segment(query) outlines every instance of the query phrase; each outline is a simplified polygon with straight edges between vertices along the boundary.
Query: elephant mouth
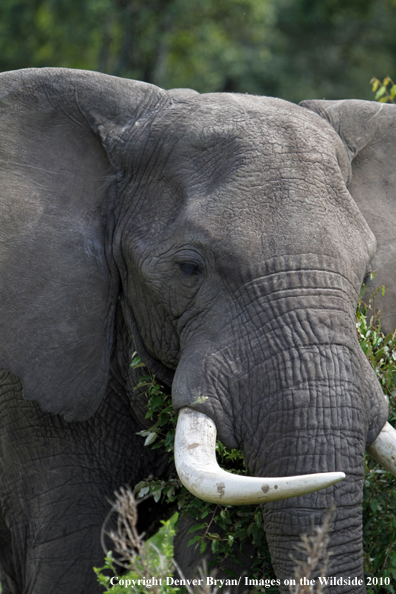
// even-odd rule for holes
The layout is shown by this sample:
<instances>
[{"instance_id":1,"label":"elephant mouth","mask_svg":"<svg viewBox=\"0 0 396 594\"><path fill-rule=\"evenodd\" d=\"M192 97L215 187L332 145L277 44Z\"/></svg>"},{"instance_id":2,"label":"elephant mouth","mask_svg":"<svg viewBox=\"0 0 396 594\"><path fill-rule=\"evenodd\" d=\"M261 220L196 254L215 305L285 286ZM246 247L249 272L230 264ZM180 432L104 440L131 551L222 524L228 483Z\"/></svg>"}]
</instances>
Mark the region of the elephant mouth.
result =
<instances>
[{"instance_id":1,"label":"elephant mouth","mask_svg":"<svg viewBox=\"0 0 396 594\"><path fill-rule=\"evenodd\" d=\"M217 430L214 421L203 413L186 407L180 409L175 438L175 462L178 475L182 483L192 494L205 501L226 505L245 505L256 504L299 496L320 490L340 482L346 475L342 472L331 472L282 477L255 477L235 475L220 468L216 459L215 447ZM396 475L396 430L387 422L377 438L368 449L369 453L390 472Z\"/></svg>"}]
</instances>

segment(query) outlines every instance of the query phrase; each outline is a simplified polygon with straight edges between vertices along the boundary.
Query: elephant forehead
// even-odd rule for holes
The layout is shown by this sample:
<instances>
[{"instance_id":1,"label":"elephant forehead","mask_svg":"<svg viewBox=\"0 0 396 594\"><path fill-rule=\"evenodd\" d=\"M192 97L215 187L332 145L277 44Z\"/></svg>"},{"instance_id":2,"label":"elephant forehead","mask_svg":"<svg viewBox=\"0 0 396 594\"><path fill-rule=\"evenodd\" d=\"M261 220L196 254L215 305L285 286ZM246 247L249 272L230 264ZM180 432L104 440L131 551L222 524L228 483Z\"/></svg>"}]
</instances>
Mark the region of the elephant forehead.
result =
<instances>
[{"instance_id":1,"label":"elephant forehead","mask_svg":"<svg viewBox=\"0 0 396 594\"><path fill-rule=\"evenodd\" d=\"M201 153L205 154L209 151L220 152L224 159L235 153L246 153L250 149L264 155L267 159L272 157L276 158L276 154L298 153L310 151L318 154L318 146L322 152L326 143L331 147L333 141L330 129L324 122L314 122L305 109L280 99L229 94L210 94L197 97L186 104L175 106L166 112L162 121L152 127L152 132L157 132L163 136L165 123L167 129L167 133L174 145L174 151L178 157L181 153L197 156ZM330 153L335 151L330 147Z\"/></svg>"},{"instance_id":2,"label":"elephant forehead","mask_svg":"<svg viewBox=\"0 0 396 594\"><path fill-rule=\"evenodd\" d=\"M153 124L146 147L148 159L143 170L151 177L166 183L188 202L202 200L209 206L211 196L216 196L211 205L213 214L216 206L241 209L241 202L246 201L250 210L255 201L262 203L264 197L269 207L285 207L285 201L298 201L302 198L306 206L316 207L318 197L327 196L330 187L336 184L345 190L330 127L325 122L313 122L306 110L284 101L276 99L218 95L214 94L170 110L162 119ZM227 194L226 201L218 200L219 195Z\"/></svg>"}]
</instances>

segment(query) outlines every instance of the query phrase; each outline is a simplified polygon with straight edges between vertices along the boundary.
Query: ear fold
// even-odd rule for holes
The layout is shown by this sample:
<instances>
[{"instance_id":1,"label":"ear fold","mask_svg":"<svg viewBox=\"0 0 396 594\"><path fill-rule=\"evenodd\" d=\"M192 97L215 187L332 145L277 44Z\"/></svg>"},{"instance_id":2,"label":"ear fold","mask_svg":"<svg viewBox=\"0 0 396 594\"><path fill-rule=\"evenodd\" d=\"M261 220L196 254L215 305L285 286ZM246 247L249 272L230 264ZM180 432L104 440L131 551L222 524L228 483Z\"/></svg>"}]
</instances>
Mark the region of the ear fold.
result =
<instances>
[{"instance_id":1,"label":"ear fold","mask_svg":"<svg viewBox=\"0 0 396 594\"><path fill-rule=\"evenodd\" d=\"M67 420L85 420L96 410L107 384L115 303L118 290L118 276L112 264L110 239L112 235L115 204L115 170L110 164L111 155L122 154L122 130L141 113L145 113L145 101L161 92L154 87L95 73L52 69L22 71L0 74L0 367L10 370L22 379L25 398L38 401L45 411L63 414Z\"/></svg>"},{"instance_id":2,"label":"ear fold","mask_svg":"<svg viewBox=\"0 0 396 594\"><path fill-rule=\"evenodd\" d=\"M301 105L313 111L328 120L344 142L352 167L352 177L348 188L377 239L377 250L372 263L372 269L376 271L375 286L385 285L386 289L384 298L380 302L382 325L385 332L393 332L396 327L396 148L396 105L356 100L346 100L342 101L304 101Z\"/></svg>"}]
</instances>

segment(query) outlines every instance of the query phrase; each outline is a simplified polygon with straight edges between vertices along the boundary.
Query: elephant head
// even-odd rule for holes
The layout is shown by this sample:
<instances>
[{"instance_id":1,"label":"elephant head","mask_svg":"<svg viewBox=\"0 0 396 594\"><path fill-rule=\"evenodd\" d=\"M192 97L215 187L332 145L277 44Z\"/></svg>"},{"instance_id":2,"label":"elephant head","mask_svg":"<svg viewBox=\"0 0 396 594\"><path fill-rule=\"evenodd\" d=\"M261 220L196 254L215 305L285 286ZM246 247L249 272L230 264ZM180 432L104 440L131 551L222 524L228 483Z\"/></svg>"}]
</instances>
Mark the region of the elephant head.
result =
<instances>
[{"instance_id":1,"label":"elephant head","mask_svg":"<svg viewBox=\"0 0 396 594\"><path fill-rule=\"evenodd\" d=\"M364 452L378 437L387 420L387 407L375 375L358 344L355 323L355 307L360 286L376 250L376 236L380 244L378 265L388 278L394 268L383 261L396 243L389 215L394 197L396 107L365 102L310 102L297 106L278 99L238 95L167 92L147 84L89 72L47 68L2 74L0 104L1 155L0 232L0 366L22 378L25 398L37 401L46 412L61 414L70 422L87 419L96 411L107 385L110 359L116 348L113 327L120 322L147 366L172 388L174 407L181 410L176 457L182 480L199 496L222 502L265 501L265 527L275 570L280 578L292 577L290 549L331 504L336 503L337 513L330 542L334 575L362 576L361 508ZM215 467L211 443L216 429L224 444L242 449L251 477L242 483ZM376 223L383 208L387 232L381 247L382 222Z\"/></svg>"}]
</instances>

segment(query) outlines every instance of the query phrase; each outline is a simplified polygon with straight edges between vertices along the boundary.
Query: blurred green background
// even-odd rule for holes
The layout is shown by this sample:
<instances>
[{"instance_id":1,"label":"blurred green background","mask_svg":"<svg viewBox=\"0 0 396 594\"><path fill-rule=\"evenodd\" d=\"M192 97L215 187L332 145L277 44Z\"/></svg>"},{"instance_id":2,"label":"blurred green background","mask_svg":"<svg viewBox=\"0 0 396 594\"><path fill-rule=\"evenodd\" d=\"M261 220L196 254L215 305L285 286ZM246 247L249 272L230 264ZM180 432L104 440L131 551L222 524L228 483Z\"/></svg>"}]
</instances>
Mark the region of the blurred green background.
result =
<instances>
[{"instance_id":1,"label":"blurred green background","mask_svg":"<svg viewBox=\"0 0 396 594\"><path fill-rule=\"evenodd\" d=\"M369 82L372 77L396 76L396 0L1 0L0 5L0 71L36 66L58 66L87 69L143 80L165 88L190 87L202 92L221 91L244 92L277 96L296 102L306 98L373 98Z\"/></svg>"}]
</instances>

